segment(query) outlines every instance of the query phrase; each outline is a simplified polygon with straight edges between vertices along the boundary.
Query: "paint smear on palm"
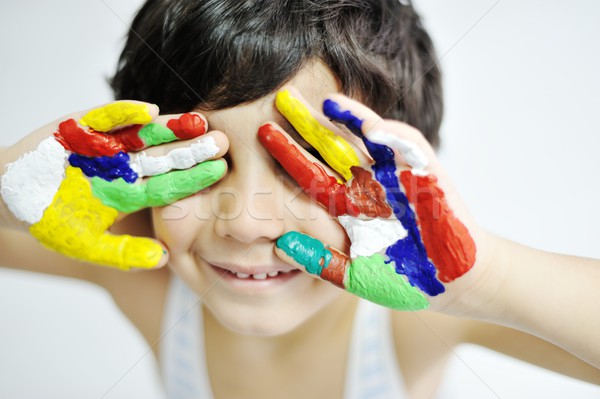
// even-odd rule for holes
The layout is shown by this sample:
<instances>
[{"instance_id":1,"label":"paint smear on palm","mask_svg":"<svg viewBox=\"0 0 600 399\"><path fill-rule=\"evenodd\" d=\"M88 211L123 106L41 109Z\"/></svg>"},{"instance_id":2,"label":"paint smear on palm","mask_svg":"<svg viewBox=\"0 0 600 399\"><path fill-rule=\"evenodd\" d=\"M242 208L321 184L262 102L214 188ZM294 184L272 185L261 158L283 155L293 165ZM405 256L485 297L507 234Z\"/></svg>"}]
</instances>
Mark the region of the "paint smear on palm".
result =
<instances>
[{"instance_id":1,"label":"paint smear on palm","mask_svg":"<svg viewBox=\"0 0 600 399\"><path fill-rule=\"evenodd\" d=\"M113 224L118 214L117 210L106 206L93 195L89 183L79 168L67 167L66 176L59 188L50 206L45 210L41 220L30 227L30 233L47 247L70 257L98 264L116 266L124 271L132 267L139 268L149 268L157 265L163 254L163 250L161 246L152 240L145 238L132 237L127 235L115 236L107 233L107 229Z\"/></svg>"},{"instance_id":2,"label":"paint smear on palm","mask_svg":"<svg viewBox=\"0 0 600 399\"><path fill-rule=\"evenodd\" d=\"M277 242L277 246L290 256L299 264L305 267L307 271L357 295L395 309L410 310L423 309L426 298L394 271L392 280L388 279L389 274L374 275L378 267L383 271L393 270L393 265L383 262L383 256L376 257L374 254L385 249L408 234L396 218L390 218L393 210L387 205L384 188L373 177L372 172L356 166L350 168L354 176L346 185L338 183L333 177L329 176L319 164L308 159L280 132L270 124L260 127L258 136L260 141L271 154L311 197L327 208L332 215L336 216L347 232L351 240L351 256L356 259L356 263L349 263L347 257L339 252L325 247L320 241L299 233L291 232L281 237ZM359 215L367 218L361 219L354 217Z\"/></svg>"},{"instance_id":3,"label":"paint smear on palm","mask_svg":"<svg viewBox=\"0 0 600 399\"><path fill-rule=\"evenodd\" d=\"M357 167L351 168L354 176L348 184L352 189L336 190L347 197L353 192L363 203L357 215L336 215L347 231L353 246L359 242L371 242L379 230L389 230L389 237L377 238L386 247L361 245L361 253L351 252L352 259L315 239L296 232L286 233L277 242L277 247L308 271L370 301L399 310L414 310L426 308L428 304L427 295L434 296L445 292L444 282L450 282L463 275L472 267L475 261L475 245L465 226L454 216L435 177L424 173L423 162L415 162L416 174L409 171L398 172L393 151L387 146L371 142L362 135L363 120L344 110L335 101L325 100L324 113L332 119L345 124L353 133L362 138L374 162L370 172ZM385 202L390 206L379 207L382 196L378 191L384 191ZM388 226L399 225L400 230L396 232ZM388 219L390 213L388 209L392 209L395 219ZM375 227L370 226L369 218L378 223ZM283 165L289 164L282 152ZM343 198L338 198L337 202L344 202ZM347 199L354 204L357 200Z\"/></svg>"},{"instance_id":4,"label":"paint smear on palm","mask_svg":"<svg viewBox=\"0 0 600 399\"><path fill-rule=\"evenodd\" d=\"M386 252L391 261L395 262L397 271L408 276L410 283L417 286L430 295L436 295L444 291L443 286L438 280L450 282L463 275L474 265L476 257L475 244L466 227L454 214L447 203L444 193L437 184L437 178L420 170L414 174L410 171L402 171L399 178L393 152L389 147L371 142L362 135L362 125L364 121L354 115L348 110L343 110L336 101L326 100L324 104L324 113L333 120L343 123L358 136L362 138L375 163L372 167L377 180L385 189L395 214L409 232L408 237L390 246ZM406 145L399 150L407 150ZM431 273L437 271L437 277Z\"/></svg>"},{"instance_id":5,"label":"paint smear on palm","mask_svg":"<svg viewBox=\"0 0 600 399\"><path fill-rule=\"evenodd\" d=\"M294 127L303 138L317 150L329 166L339 173L347 180L352 179L351 167L360 165L359 158L354 150L347 141L330 130L320 124L318 120L312 115L307 107L298 99L292 96L288 89L277 93L276 98L276 105L278 109Z\"/></svg>"}]
</instances>

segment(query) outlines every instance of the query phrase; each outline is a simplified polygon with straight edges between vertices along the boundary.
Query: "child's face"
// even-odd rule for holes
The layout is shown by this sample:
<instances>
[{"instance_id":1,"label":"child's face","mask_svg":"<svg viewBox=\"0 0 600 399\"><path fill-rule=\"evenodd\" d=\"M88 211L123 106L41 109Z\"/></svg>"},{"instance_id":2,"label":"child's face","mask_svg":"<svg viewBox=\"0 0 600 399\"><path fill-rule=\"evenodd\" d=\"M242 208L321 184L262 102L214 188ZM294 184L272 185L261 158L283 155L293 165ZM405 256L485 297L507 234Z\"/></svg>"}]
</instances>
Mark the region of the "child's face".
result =
<instances>
[{"instance_id":1,"label":"child's face","mask_svg":"<svg viewBox=\"0 0 600 399\"><path fill-rule=\"evenodd\" d=\"M320 207L307 197L277 164L257 140L257 129L268 120L277 122L287 129L275 107L274 93L256 101L224 110L201 111L208 119L210 128L223 131L229 140L227 160L229 169L223 180L199 194L164 208L154 210L154 221L157 237L165 242L170 250L170 266L199 296L221 323L238 332L249 334L272 335L284 333L297 327L344 292L340 289L304 274L279 260L273 252L275 240L285 232L295 230L309 234L340 249L347 249L346 236L342 228ZM289 83L298 88L315 109L319 109L326 94L339 91L336 79L326 67L319 63L305 66ZM259 280L260 274L277 272L277 276ZM231 271L255 275L241 279Z\"/></svg>"}]
</instances>

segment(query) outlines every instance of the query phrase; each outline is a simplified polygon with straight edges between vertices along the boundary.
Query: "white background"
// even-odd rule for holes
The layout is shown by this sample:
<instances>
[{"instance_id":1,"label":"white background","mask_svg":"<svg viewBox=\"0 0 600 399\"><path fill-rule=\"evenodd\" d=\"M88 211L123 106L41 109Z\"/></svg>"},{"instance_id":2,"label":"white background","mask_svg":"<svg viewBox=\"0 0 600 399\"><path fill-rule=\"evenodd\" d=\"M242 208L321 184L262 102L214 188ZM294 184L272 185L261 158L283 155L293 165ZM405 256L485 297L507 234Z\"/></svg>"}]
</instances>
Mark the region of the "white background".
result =
<instances>
[{"instance_id":1,"label":"white background","mask_svg":"<svg viewBox=\"0 0 600 399\"><path fill-rule=\"evenodd\" d=\"M600 3L589 0L556 1L510 0L416 0L437 46L445 77L446 112L441 157L475 216L483 226L495 233L535 247L565 253L600 258L600 212L596 204L600 191L600 156L600 134L597 121L600 61L598 50ZM162 398L156 365L140 335L118 311L106 293L90 284L0 269L0 398L62 397L67 398ZM112 99L104 78L112 74L127 25L141 0L57 0L50 2L28 1L0 3L0 106L3 125L0 135L0 145L9 145L33 129L70 112L88 108ZM467 346L457 349L440 395L444 398L600 398L600 388L545 371L475 347Z\"/></svg>"}]
</instances>

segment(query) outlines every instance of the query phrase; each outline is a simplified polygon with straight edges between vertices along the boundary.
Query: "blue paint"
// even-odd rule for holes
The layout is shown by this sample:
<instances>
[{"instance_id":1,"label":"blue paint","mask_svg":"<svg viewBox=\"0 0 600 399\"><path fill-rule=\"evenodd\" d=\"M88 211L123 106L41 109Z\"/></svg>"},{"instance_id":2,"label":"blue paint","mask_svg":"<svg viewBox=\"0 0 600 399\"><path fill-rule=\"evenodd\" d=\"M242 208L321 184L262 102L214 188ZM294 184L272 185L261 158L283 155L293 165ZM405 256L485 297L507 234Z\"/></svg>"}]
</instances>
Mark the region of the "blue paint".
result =
<instances>
[{"instance_id":1,"label":"blue paint","mask_svg":"<svg viewBox=\"0 0 600 399\"><path fill-rule=\"evenodd\" d=\"M120 152L112 156L88 157L77 154L70 154L69 161L72 166L80 168L87 177L99 177L108 181L112 181L119 178L123 178L128 183L133 183L138 179L138 175L131 168L129 164L130 158L128 154L124 152Z\"/></svg>"},{"instance_id":2,"label":"blue paint","mask_svg":"<svg viewBox=\"0 0 600 399\"><path fill-rule=\"evenodd\" d=\"M325 115L337 122L343 123L352 133L361 138L363 138L362 129L363 120L360 119L354 115L349 111L345 111L341 109L340 105L336 102L327 98L323 103L323 111Z\"/></svg>"},{"instance_id":3,"label":"blue paint","mask_svg":"<svg viewBox=\"0 0 600 399\"><path fill-rule=\"evenodd\" d=\"M369 153L375 162L372 166L377 181L383 185L386 191L386 197L396 216L408 233L407 237L398 241L386 249L386 254L390 262L394 260L396 272L407 276L410 284L417 287L430 296L435 296L445 291L443 284L437 279L435 266L430 262L419 232L415 215L407 198L401 188L396 172L396 167L393 150L386 146L371 142L362 135L362 125L364 121L354 115L348 110L342 110L339 104L332 100L326 99L323 105L323 111L326 116L337 122L342 123L354 134L361 137Z\"/></svg>"}]
</instances>

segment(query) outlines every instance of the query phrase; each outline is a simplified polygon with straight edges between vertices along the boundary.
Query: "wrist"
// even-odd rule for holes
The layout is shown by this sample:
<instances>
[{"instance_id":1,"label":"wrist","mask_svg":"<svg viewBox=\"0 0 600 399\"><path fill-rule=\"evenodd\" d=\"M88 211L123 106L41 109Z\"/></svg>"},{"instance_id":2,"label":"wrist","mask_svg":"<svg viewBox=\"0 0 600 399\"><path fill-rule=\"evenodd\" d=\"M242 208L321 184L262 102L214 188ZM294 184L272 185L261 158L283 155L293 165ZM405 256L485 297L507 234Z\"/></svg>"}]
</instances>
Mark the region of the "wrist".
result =
<instances>
[{"instance_id":1,"label":"wrist","mask_svg":"<svg viewBox=\"0 0 600 399\"><path fill-rule=\"evenodd\" d=\"M478 244L477 257L474 267L462 277L447 285L448 291L440 296L449 295L439 301L442 305L438 305L436 298L432 298L431 303L433 309L452 316L484 320L494 320L500 317L505 311L504 301L502 300L503 290L507 275L507 267L508 263L503 261L509 242L483 230L479 230L474 236Z\"/></svg>"}]
</instances>

